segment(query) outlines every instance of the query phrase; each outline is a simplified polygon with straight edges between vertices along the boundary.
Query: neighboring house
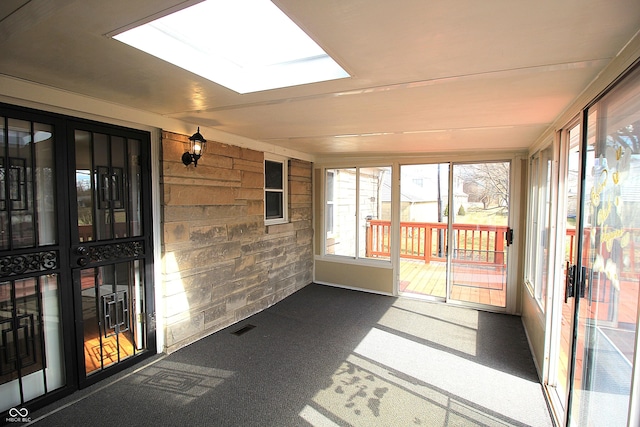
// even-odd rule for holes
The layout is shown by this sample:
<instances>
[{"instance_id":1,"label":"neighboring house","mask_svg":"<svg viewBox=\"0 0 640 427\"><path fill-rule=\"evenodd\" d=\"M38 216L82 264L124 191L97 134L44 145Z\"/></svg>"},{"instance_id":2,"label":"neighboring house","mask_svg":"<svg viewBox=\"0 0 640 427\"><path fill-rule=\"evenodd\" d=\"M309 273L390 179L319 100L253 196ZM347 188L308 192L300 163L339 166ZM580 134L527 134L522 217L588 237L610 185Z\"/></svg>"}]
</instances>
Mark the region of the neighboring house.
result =
<instances>
[{"instance_id":1,"label":"neighboring house","mask_svg":"<svg viewBox=\"0 0 640 427\"><path fill-rule=\"evenodd\" d=\"M403 167L402 172L400 195L401 199L400 215L401 221L416 222L446 222L446 217L448 213L448 172L442 172L440 179L440 191L438 191L438 182L437 171L434 177L435 167L422 168L421 167ZM460 207L468 208L468 196L462 189L463 183L461 179L454 184L454 194L453 198L454 208L453 212L457 213ZM385 177L382 193L383 209L390 214L391 200L391 182L390 177ZM438 205L442 206L439 217L438 213Z\"/></svg>"},{"instance_id":2,"label":"neighboring house","mask_svg":"<svg viewBox=\"0 0 640 427\"><path fill-rule=\"evenodd\" d=\"M343 255L354 254L355 248L354 242L358 241L359 255L364 257L367 221L373 219L390 219L390 211L385 210L384 195L384 183L390 179L389 168L363 168L358 175L355 169L346 168L326 171L327 183L326 189L327 201L325 206L326 230L326 253L330 255ZM356 197L358 201L358 209L357 226L353 226L356 215Z\"/></svg>"}]
</instances>

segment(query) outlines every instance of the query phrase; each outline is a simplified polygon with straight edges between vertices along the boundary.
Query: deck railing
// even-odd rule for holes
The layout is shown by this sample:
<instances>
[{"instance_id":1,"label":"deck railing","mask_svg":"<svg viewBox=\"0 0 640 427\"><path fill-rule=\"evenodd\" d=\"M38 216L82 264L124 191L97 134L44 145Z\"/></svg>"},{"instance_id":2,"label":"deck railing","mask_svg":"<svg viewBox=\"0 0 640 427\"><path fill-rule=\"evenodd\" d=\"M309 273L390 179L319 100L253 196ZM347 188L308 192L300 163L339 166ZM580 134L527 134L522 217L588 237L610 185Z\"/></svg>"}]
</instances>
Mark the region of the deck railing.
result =
<instances>
[{"instance_id":1,"label":"deck railing","mask_svg":"<svg viewBox=\"0 0 640 427\"><path fill-rule=\"evenodd\" d=\"M477 225L473 224L453 224L454 259L458 261L469 262L480 264L505 265L505 240L508 226ZM447 238L447 223L415 222L400 222L401 233L400 256L404 258L423 260L427 263L433 260L445 261ZM368 257L390 257L390 221L378 220L369 220L367 228L367 242L366 251Z\"/></svg>"},{"instance_id":2,"label":"deck railing","mask_svg":"<svg viewBox=\"0 0 640 427\"><path fill-rule=\"evenodd\" d=\"M506 261L505 251L507 226L478 225L474 224L453 224L454 260L479 264L504 265ZM400 222L400 258L423 260L427 263L431 261L446 261L447 223L413 222ZM616 256L621 257L621 276L626 277L640 274L640 252L635 251L635 244L640 242L640 228L625 228L619 232L609 231L610 236L601 236L601 244L605 246L599 252L608 255L613 248L607 247L607 241L611 246L614 237L618 236L622 246ZM366 252L368 257L390 257L390 221L378 220L368 220ZM566 229L565 253L566 259L572 259L576 249L576 229ZM582 254L583 264L587 265L591 257L589 244L584 244ZM591 230L587 228L584 232L584 240L589 243Z\"/></svg>"}]
</instances>

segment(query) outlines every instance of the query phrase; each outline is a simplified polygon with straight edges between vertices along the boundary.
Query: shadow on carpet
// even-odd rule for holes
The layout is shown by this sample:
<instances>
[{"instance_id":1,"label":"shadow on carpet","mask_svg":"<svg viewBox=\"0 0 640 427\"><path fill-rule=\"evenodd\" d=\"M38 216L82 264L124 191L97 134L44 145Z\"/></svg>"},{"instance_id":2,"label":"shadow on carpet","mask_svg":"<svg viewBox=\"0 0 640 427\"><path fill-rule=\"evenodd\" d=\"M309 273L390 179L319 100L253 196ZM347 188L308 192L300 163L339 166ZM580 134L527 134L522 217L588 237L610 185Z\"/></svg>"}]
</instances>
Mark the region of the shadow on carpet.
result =
<instances>
[{"instance_id":1,"label":"shadow on carpet","mask_svg":"<svg viewBox=\"0 0 640 427\"><path fill-rule=\"evenodd\" d=\"M199 425L224 426L422 426L472 425L493 426L552 426L551 421L519 317L491 313L403 298L394 298L312 284L266 310L169 355L157 356L150 362L75 394L67 403L59 402L33 414L34 424L40 426L92 425L169 426Z\"/></svg>"}]
</instances>

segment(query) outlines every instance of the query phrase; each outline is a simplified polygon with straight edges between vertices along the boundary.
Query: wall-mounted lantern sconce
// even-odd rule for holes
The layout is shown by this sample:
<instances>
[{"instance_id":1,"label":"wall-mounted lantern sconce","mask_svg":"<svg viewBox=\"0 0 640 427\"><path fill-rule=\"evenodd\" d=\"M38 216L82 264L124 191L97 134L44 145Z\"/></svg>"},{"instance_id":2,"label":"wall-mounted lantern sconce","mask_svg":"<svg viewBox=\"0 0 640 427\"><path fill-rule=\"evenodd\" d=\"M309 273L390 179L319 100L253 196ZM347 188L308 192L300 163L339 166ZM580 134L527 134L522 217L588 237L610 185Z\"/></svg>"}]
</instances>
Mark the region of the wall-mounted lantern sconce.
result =
<instances>
[{"instance_id":1,"label":"wall-mounted lantern sconce","mask_svg":"<svg viewBox=\"0 0 640 427\"><path fill-rule=\"evenodd\" d=\"M182 155L182 162L187 166L192 163L194 163L194 167L197 167L197 163L200 158L204 152L205 146L206 141L199 131L199 126L197 132L190 137L189 136L190 144L190 151L186 152Z\"/></svg>"}]
</instances>

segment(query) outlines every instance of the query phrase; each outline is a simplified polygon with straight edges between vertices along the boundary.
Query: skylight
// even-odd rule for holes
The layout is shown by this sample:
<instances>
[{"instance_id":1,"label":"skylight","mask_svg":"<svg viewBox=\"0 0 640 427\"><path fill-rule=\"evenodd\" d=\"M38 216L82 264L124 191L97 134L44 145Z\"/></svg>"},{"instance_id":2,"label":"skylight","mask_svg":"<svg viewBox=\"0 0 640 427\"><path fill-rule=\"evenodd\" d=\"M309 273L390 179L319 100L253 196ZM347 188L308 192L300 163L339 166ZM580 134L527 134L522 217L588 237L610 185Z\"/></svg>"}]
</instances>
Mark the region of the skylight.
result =
<instances>
[{"instance_id":1,"label":"skylight","mask_svg":"<svg viewBox=\"0 0 640 427\"><path fill-rule=\"evenodd\" d=\"M269 0L208 0L113 36L118 40L226 87L239 93L246 93L343 78L350 76L331 57Z\"/></svg>"}]
</instances>

